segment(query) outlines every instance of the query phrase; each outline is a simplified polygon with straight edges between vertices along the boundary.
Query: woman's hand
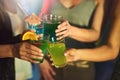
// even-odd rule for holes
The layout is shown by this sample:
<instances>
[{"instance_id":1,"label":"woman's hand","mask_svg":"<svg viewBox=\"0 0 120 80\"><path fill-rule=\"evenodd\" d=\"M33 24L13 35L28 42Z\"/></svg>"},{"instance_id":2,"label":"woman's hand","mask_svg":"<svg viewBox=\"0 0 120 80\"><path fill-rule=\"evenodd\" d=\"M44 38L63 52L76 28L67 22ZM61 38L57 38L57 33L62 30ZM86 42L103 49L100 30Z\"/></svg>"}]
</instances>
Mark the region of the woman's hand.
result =
<instances>
[{"instance_id":1,"label":"woman's hand","mask_svg":"<svg viewBox=\"0 0 120 80\"><path fill-rule=\"evenodd\" d=\"M57 40L59 40L65 38L65 37L70 36L70 35L72 32L72 27L69 23L68 21L65 21L59 25L58 24L58 29L55 31L56 33L57 38L58 36Z\"/></svg>"},{"instance_id":2,"label":"woman's hand","mask_svg":"<svg viewBox=\"0 0 120 80\"><path fill-rule=\"evenodd\" d=\"M41 71L41 75L44 79L45 80L54 80L53 76L57 75L56 74L54 70L53 71L52 67L46 59L44 59L44 62L39 65L40 71Z\"/></svg>"},{"instance_id":3,"label":"woman's hand","mask_svg":"<svg viewBox=\"0 0 120 80\"><path fill-rule=\"evenodd\" d=\"M22 43L18 43L13 46L12 50L14 57L15 57L22 59L33 63L37 63L39 62L32 59L42 59L44 55L43 56L42 50L37 47L33 45L28 43L29 42L20 42Z\"/></svg>"},{"instance_id":4,"label":"woman's hand","mask_svg":"<svg viewBox=\"0 0 120 80\"><path fill-rule=\"evenodd\" d=\"M74 49L71 49L67 50L64 54L68 63L69 62L77 61L79 58L78 59L79 55L75 52L78 50Z\"/></svg>"}]
</instances>

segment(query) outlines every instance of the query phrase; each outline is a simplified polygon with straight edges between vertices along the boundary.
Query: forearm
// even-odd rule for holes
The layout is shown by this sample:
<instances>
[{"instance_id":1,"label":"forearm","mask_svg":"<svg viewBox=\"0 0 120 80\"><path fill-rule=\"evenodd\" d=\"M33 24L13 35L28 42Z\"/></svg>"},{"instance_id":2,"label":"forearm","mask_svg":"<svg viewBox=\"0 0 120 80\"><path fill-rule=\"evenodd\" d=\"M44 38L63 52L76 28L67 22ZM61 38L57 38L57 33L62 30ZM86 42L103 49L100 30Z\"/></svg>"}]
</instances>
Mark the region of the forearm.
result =
<instances>
[{"instance_id":1,"label":"forearm","mask_svg":"<svg viewBox=\"0 0 120 80\"><path fill-rule=\"evenodd\" d=\"M12 50L12 46L10 45L0 45L0 58L13 57Z\"/></svg>"},{"instance_id":2,"label":"forearm","mask_svg":"<svg viewBox=\"0 0 120 80\"><path fill-rule=\"evenodd\" d=\"M98 62L103 61L112 60L116 58L118 54L119 48L116 48L116 50L113 50L113 48L106 46L100 46L102 47L91 49L80 49L76 51L76 52L78 56L77 58L80 60L84 60Z\"/></svg>"},{"instance_id":3,"label":"forearm","mask_svg":"<svg viewBox=\"0 0 120 80\"><path fill-rule=\"evenodd\" d=\"M69 36L70 37L79 41L88 42L92 42L98 40L99 36L99 32L93 29L88 29L80 28L72 27L72 29L70 30L72 30Z\"/></svg>"}]
</instances>

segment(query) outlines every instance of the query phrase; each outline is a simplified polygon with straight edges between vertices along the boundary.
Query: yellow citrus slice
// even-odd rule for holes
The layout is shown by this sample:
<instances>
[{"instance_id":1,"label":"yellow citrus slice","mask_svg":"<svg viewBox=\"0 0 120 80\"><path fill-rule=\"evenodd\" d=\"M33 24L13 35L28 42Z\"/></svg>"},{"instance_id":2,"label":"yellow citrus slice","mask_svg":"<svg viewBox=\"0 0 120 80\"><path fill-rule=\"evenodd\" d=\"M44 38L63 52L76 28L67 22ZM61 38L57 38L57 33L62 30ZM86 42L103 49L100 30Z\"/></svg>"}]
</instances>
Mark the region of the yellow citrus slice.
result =
<instances>
[{"instance_id":1,"label":"yellow citrus slice","mask_svg":"<svg viewBox=\"0 0 120 80\"><path fill-rule=\"evenodd\" d=\"M22 40L38 40L38 37L35 32L31 31L25 31L27 32L23 33L22 38Z\"/></svg>"}]
</instances>

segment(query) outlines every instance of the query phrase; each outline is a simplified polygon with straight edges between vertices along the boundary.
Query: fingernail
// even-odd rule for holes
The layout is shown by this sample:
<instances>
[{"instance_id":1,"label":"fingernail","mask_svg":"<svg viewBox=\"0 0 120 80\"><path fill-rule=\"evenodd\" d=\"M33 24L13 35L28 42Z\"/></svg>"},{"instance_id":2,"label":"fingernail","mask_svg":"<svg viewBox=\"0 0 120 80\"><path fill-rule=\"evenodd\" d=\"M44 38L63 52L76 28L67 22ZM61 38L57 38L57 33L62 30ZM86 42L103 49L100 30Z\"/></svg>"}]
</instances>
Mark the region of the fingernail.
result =
<instances>
[{"instance_id":1,"label":"fingernail","mask_svg":"<svg viewBox=\"0 0 120 80\"><path fill-rule=\"evenodd\" d=\"M52 57L51 59L50 57L50 61L53 61Z\"/></svg>"},{"instance_id":2,"label":"fingernail","mask_svg":"<svg viewBox=\"0 0 120 80\"><path fill-rule=\"evenodd\" d=\"M41 54L39 55L43 57L44 55L45 54Z\"/></svg>"},{"instance_id":3,"label":"fingernail","mask_svg":"<svg viewBox=\"0 0 120 80\"><path fill-rule=\"evenodd\" d=\"M37 64L41 62L37 61L36 61Z\"/></svg>"},{"instance_id":4,"label":"fingernail","mask_svg":"<svg viewBox=\"0 0 120 80\"><path fill-rule=\"evenodd\" d=\"M53 66L54 66L54 63L50 64Z\"/></svg>"},{"instance_id":5,"label":"fingernail","mask_svg":"<svg viewBox=\"0 0 120 80\"><path fill-rule=\"evenodd\" d=\"M67 54L64 54L64 56L67 56Z\"/></svg>"},{"instance_id":6,"label":"fingernail","mask_svg":"<svg viewBox=\"0 0 120 80\"><path fill-rule=\"evenodd\" d=\"M57 29L54 31L57 32Z\"/></svg>"},{"instance_id":7,"label":"fingernail","mask_svg":"<svg viewBox=\"0 0 120 80\"><path fill-rule=\"evenodd\" d=\"M42 50L39 50L39 52L42 52Z\"/></svg>"},{"instance_id":8,"label":"fingernail","mask_svg":"<svg viewBox=\"0 0 120 80\"><path fill-rule=\"evenodd\" d=\"M43 59L43 57L39 57L39 59Z\"/></svg>"}]
</instances>

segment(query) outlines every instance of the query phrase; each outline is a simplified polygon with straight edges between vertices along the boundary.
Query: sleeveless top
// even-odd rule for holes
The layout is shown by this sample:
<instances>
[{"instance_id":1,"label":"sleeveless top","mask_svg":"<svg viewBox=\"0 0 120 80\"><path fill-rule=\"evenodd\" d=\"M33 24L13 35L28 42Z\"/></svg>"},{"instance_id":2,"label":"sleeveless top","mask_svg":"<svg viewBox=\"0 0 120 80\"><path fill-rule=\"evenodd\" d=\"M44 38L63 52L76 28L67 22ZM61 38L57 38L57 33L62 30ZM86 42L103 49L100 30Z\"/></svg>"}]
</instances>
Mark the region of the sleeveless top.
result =
<instances>
[{"instance_id":1,"label":"sleeveless top","mask_svg":"<svg viewBox=\"0 0 120 80\"><path fill-rule=\"evenodd\" d=\"M14 58L0 58L0 80L15 80L15 71L14 68L15 70L14 63ZM2 21L1 19L1 15L0 18L0 46L2 44L6 44L13 43L14 39L12 33L12 29L9 17L5 12L4 17L5 21ZM6 54L8 53L3 53Z\"/></svg>"},{"instance_id":2,"label":"sleeveless top","mask_svg":"<svg viewBox=\"0 0 120 80\"><path fill-rule=\"evenodd\" d=\"M93 13L95 9L95 1L93 0L83 0L83 2L78 5L71 8L67 8L63 6L60 2L56 1L57 2L53 3L53 7L52 5L50 12L51 11L50 13L60 16L64 17L62 18L69 21L69 23L75 26L83 28L90 28L89 23ZM83 42L85 43L78 41L77 41L68 37L64 40L66 40L66 44L67 48L90 48L94 46L93 43L89 43ZM85 6L86 5L88 6Z\"/></svg>"},{"instance_id":3,"label":"sleeveless top","mask_svg":"<svg viewBox=\"0 0 120 80\"><path fill-rule=\"evenodd\" d=\"M5 44L13 44L21 41L19 37L21 36L16 36L14 37L12 30L12 26L9 15L8 16L7 12L3 12L2 10L0 11L4 13L3 14L4 19L3 21L1 15L0 18L0 45ZM10 57L6 58L0 58L0 80L15 80L15 69L14 58L8 58ZM6 54L8 53L3 53Z\"/></svg>"}]
</instances>

